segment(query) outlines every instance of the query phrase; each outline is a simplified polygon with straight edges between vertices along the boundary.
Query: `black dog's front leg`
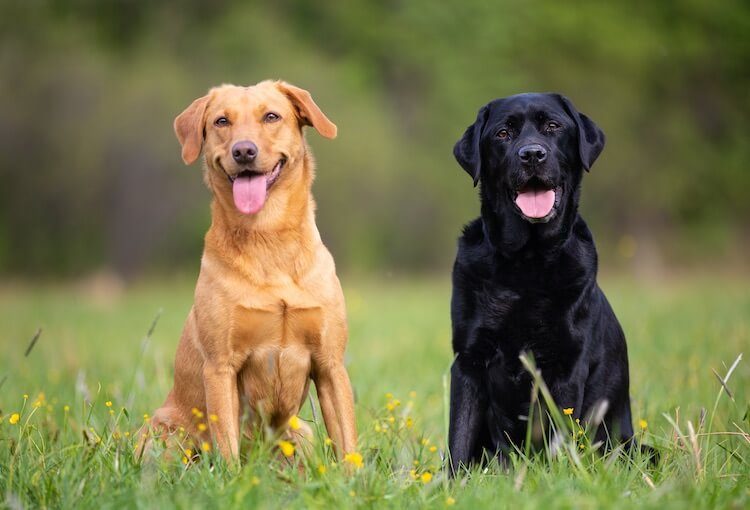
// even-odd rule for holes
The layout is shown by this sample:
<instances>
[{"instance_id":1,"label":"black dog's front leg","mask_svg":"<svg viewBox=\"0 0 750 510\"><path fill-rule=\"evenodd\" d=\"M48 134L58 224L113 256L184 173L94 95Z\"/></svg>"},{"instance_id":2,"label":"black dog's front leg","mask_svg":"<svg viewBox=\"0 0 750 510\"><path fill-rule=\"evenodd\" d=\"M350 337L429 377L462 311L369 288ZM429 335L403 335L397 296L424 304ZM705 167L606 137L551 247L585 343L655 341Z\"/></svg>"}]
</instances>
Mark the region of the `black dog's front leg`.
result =
<instances>
[{"instance_id":1,"label":"black dog's front leg","mask_svg":"<svg viewBox=\"0 0 750 510\"><path fill-rule=\"evenodd\" d=\"M450 418L449 435L449 449L451 468L450 476L455 476L461 467L465 467L475 460L481 428L486 419L487 405L486 390L480 382L478 372L471 363L459 354L452 365L451 372Z\"/></svg>"}]
</instances>

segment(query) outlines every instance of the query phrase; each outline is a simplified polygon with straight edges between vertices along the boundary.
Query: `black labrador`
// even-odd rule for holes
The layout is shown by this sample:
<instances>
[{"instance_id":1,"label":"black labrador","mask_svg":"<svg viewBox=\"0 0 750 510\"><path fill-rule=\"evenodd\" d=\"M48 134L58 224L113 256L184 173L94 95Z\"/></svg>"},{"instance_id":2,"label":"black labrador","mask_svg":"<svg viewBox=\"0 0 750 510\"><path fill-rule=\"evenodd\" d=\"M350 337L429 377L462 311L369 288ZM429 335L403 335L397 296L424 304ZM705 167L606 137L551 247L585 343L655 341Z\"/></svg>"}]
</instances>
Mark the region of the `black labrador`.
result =
<instances>
[{"instance_id":1,"label":"black labrador","mask_svg":"<svg viewBox=\"0 0 750 510\"><path fill-rule=\"evenodd\" d=\"M523 94L493 101L480 109L476 120L454 147L455 158L480 186L481 216L465 226L454 265L451 310L455 360L452 367L449 444L452 472L479 460L484 452L502 457L514 445L521 445L526 435L533 379L518 359L521 353L531 353L559 408L573 408L573 417L586 421L595 407L605 414L594 439L609 444L632 439L627 349L624 335L615 315L596 280L597 254L591 232L578 212L581 180L603 150L605 134L567 99L559 94Z\"/></svg>"}]
</instances>

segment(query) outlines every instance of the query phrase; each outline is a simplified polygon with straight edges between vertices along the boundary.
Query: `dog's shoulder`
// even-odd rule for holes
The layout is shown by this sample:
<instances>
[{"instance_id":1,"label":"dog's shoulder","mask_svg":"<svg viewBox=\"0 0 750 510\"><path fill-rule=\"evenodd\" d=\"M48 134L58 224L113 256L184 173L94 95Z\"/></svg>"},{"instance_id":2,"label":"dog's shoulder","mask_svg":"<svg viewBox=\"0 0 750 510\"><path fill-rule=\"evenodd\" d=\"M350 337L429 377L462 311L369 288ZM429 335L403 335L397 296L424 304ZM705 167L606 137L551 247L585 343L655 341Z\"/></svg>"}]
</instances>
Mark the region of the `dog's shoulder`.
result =
<instances>
[{"instance_id":1,"label":"dog's shoulder","mask_svg":"<svg viewBox=\"0 0 750 510\"><path fill-rule=\"evenodd\" d=\"M562 248L561 255L557 260L555 269L558 274L577 273L577 278L581 278L584 274L587 279L595 280L598 263L598 257L593 235L586 223L579 214L571 229L571 234L567 239Z\"/></svg>"},{"instance_id":2,"label":"dog's shoulder","mask_svg":"<svg viewBox=\"0 0 750 510\"><path fill-rule=\"evenodd\" d=\"M484 239L484 231L482 217L477 217L463 227L462 235L459 242L461 246L476 246L481 244Z\"/></svg>"},{"instance_id":3,"label":"dog's shoulder","mask_svg":"<svg viewBox=\"0 0 750 510\"><path fill-rule=\"evenodd\" d=\"M490 244L487 240L483 220L479 217L464 226L462 234L458 240L458 247L452 273L454 292L461 292L462 290L473 291L484 281L491 278L493 270L494 253Z\"/></svg>"},{"instance_id":4,"label":"dog's shoulder","mask_svg":"<svg viewBox=\"0 0 750 510\"><path fill-rule=\"evenodd\" d=\"M486 235L483 221L480 216L464 226L462 233L458 240L458 249L454 268L454 272L459 268L470 269L474 271L487 264L492 254L491 248L486 241Z\"/></svg>"}]
</instances>

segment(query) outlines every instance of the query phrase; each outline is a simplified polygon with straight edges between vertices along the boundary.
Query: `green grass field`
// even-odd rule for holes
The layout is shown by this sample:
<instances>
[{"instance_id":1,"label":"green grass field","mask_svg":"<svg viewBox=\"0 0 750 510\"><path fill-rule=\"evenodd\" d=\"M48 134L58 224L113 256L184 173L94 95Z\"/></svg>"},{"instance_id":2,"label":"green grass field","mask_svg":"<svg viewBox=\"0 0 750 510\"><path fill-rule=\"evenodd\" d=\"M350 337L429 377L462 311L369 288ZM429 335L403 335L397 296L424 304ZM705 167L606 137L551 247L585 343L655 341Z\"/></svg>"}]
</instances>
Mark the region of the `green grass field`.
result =
<instances>
[{"instance_id":1,"label":"green grass field","mask_svg":"<svg viewBox=\"0 0 750 510\"><path fill-rule=\"evenodd\" d=\"M362 468L355 459L335 464L321 430L311 455L284 458L274 441L243 443L243 466L235 471L210 451L184 464L185 451L138 461L134 453L135 437L147 414L159 406L171 385L172 356L192 297L192 281L139 285L121 294L72 286L6 286L0 292L0 507L17 508L203 507L328 508L349 507L564 508L750 508L750 360L741 360L727 382L731 399L712 370L723 377L739 355L750 348L750 281L692 277L664 283L636 284L611 278L601 281L625 329L629 342L633 415L641 439L661 448L661 463L653 469L644 459L613 454L601 457L563 416L558 423L565 440L556 456L519 452L506 469L495 466L450 483L441 468L447 434L445 388L451 357L448 308L450 290L447 281L416 281L344 282L350 318L348 366L356 394ZM39 326L43 332L27 357L24 353ZM313 421L318 415L306 404L299 417ZM158 321L149 339L146 334L158 313Z\"/></svg>"}]
</instances>

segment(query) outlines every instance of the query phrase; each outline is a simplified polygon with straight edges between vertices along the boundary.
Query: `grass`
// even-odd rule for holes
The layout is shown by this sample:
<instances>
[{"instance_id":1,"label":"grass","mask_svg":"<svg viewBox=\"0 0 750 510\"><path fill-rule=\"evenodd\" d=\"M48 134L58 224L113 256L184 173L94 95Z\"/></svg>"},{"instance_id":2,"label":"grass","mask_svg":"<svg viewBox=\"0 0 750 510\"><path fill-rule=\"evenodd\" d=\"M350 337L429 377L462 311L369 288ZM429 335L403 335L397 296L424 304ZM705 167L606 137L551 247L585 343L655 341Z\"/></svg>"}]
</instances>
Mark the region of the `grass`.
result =
<instances>
[{"instance_id":1,"label":"grass","mask_svg":"<svg viewBox=\"0 0 750 510\"><path fill-rule=\"evenodd\" d=\"M140 462L134 453L135 437L147 414L159 406L171 385L172 358L181 327L192 298L192 281L141 284L122 294L108 289L67 286L17 286L0 289L0 493L0 506L84 508L135 507L260 507L264 508L409 507L612 508L747 508L750 504L750 394L750 365L743 359L725 383L731 397L713 372L725 377L735 359L750 347L750 293L747 281L692 277L674 282L639 284L608 278L602 282L629 338L634 421L641 440L660 448L663 457L658 467L649 467L645 458L593 454L593 447L566 416L558 413L556 424L564 439L555 454L520 451L505 469L494 465L450 484L442 469L446 435L446 384L451 358L448 307L450 290L446 281L387 281L351 284L345 287L350 316L348 363L356 394L362 468L357 457L335 464L322 428L311 455L286 458L273 441L244 442L242 468L229 468L212 451L190 460L184 450ZM299 417L314 422L318 415L306 404ZM24 355L39 326L43 330L28 356Z\"/></svg>"}]
</instances>

